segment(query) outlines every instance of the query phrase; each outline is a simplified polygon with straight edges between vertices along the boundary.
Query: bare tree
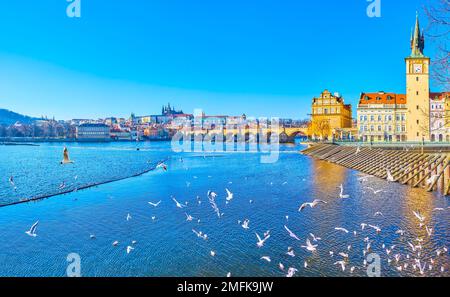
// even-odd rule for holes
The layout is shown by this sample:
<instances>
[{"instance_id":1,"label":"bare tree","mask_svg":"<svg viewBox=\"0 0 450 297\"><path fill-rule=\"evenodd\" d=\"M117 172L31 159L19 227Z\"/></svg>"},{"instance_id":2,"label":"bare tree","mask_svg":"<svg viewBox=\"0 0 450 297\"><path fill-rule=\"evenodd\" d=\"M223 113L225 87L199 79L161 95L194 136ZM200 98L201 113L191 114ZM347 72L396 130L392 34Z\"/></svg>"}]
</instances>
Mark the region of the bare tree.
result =
<instances>
[{"instance_id":1,"label":"bare tree","mask_svg":"<svg viewBox=\"0 0 450 297\"><path fill-rule=\"evenodd\" d=\"M429 21L426 31L426 35L436 44L437 50L436 56L434 58L432 64L433 67L432 76L436 83L437 84L443 86L444 90L450 90L450 47L449 49L450 41L450 0L439 0L436 4L429 6L424 6L424 9Z\"/></svg>"}]
</instances>

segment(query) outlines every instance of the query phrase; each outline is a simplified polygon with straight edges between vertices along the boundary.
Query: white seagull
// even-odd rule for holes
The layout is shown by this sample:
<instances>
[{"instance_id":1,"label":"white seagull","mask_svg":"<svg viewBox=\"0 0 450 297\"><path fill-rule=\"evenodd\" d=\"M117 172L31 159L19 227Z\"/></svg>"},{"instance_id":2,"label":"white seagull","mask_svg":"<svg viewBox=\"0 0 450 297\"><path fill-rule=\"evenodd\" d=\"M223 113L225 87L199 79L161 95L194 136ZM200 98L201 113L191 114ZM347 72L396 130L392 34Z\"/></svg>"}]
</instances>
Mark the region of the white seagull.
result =
<instances>
[{"instance_id":1,"label":"white seagull","mask_svg":"<svg viewBox=\"0 0 450 297\"><path fill-rule=\"evenodd\" d=\"M264 260L270 263L271 262L271 258L268 256L265 256L261 257L261 260Z\"/></svg>"},{"instance_id":2,"label":"white seagull","mask_svg":"<svg viewBox=\"0 0 450 297\"><path fill-rule=\"evenodd\" d=\"M311 252L317 251L316 250L317 245L312 245L309 239L307 239L306 242L306 246L300 246L302 247Z\"/></svg>"},{"instance_id":3,"label":"white seagull","mask_svg":"<svg viewBox=\"0 0 450 297\"><path fill-rule=\"evenodd\" d=\"M341 199L345 199L349 198L349 195L345 194L344 193L344 188L342 183L339 188L340 188L340 192L339 196Z\"/></svg>"},{"instance_id":4,"label":"white seagull","mask_svg":"<svg viewBox=\"0 0 450 297\"><path fill-rule=\"evenodd\" d=\"M160 201L156 203L150 202L147 203L154 207L160 206L158 205L162 202Z\"/></svg>"},{"instance_id":5,"label":"white seagull","mask_svg":"<svg viewBox=\"0 0 450 297\"><path fill-rule=\"evenodd\" d=\"M69 159L69 155L67 147L64 147L63 154L63 160L59 163L63 165L68 164L75 163Z\"/></svg>"},{"instance_id":6,"label":"white seagull","mask_svg":"<svg viewBox=\"0 0 450 297\"><path fill-rule=\"evenodd\" d=\"M226 204L228 204L233 198L233 193L231 192L226 188L227 195L226 200Z\"/></svg>"},{"instance_id":7,"label":"white seagull","mask_svg":"<svg viewBox=\"0 0 450 297\"><path fill-rule=\"evenodd\" d=\"M421 215L420 211L413 211L413 213L420 222L423 223L425 219L426 218L422 215Z\"/></svg>"},{"instance_id":8,"label":"white seagull","mask_svg":"<svg viewBox=\"0 0 450 297\"><path fill-rule=\"evenodd\" d=\"M288 270L288 272L286 276L287 277L293 277L298 270L295 268L290 267Z\"/></svg>"},{"instance_id":9,"label":"white seagull","mask_svg":"<svg viewBox=\"0 0 450 297\"><path fill-rule=\"evenodd\" d=\"M39 223L39 221L35 222L31 227L30 230L26 231L25 233L30 236L32 237L36 237L37 236L36 231L37 226Z\"/></svg>"},{"instance_id":10,"label":"white seagull","mask_svg":"<svg viewBox=\"0 0 450 297\"><path fill-rule=\"evenodd\" d=\"M176 203L176 207L179 208L183 208L187 206L183 205L180 203L174 198L171 199Z\"/></svg>"},{"instance_id":11,"label":"white seagull","mask_svg":"<svg viewBox=\"0 0 450 297\"><path fill-rule=\"evenodd\" d=\"M289 234L289 236L299 241L300 241L300 240L296 234L295 234L285 225L284 227Z\"/></svg>"},{"instance_id":12,"label":"white seagull","mask_svg":"<svg viewBox=\"0 0 450 297\"><path fill-rule=\"evenodd\" d=\"M348 233L350 232L346 229L341 227L335 227L334 229L338 231L342 231L343 232Z\"/></svg>"},{"instance_id":13,"label":"white seagull","mask_svg":"<svg viewBox=\"0 0 450 297\"><path fill-rule=\"evenodd\" d=\"M130 246L127 246L127 251L126 249L128 255L133 249L134 251L134 247Z\"/></svg>"},{"instance_id":14,"label":"white seagull","mask_svg":"<svg viewBox=\"0 0 450 297\"><path fill-rule=\"evenodd\" d=\"M256 236L258 240L257 245L259 248L263 247L264 244L267 239L270 238L270 235L268 235L265 237L263 238L265 239L261 239L261 238L255 231Z\"/></svg>"},{"instance_id":15,"label":"white seagull","mask_svg":"<svg viewBox=\"0 0 450 297\"><path fill-rule=\"evenodd\" d=\"M308 206L312 208L316 207L319 203L327 204L328 203L322 200L316 199L312 202L308 202L304 203L299 207L298 211L300 212L302 211Z\"/></svg>"},{"instance_id":16,"label":"white seagull","mask_svg":"<svg viewBox=\"0 0 450 297\"><path fill-rule=\"evenodd\" d=\"M249 229L249 226L250 220L246 219L245 219L242 224L242 226L241 224L242 228L247 229L245 230Z\"/></svg>"}]
</instances>

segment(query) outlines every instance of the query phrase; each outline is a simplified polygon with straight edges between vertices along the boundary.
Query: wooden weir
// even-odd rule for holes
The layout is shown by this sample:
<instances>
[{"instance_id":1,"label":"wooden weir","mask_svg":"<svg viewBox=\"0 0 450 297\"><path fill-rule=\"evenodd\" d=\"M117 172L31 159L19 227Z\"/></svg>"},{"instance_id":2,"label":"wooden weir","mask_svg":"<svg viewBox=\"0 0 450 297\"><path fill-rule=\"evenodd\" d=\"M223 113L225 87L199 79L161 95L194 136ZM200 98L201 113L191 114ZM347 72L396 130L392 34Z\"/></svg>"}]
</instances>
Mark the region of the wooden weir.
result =
<instances>
[{"instance_id":1,"label":"wooden weir","mask_svg":"<svg viewBox=\"0 0 450 297\"><path fill-rule=\"evenodd\" d=\"M314 144L301 152L302 154L333 163L387 180L390 174L392 181L404 184L408 184L414 187L421 187L429 191L440 191L445 195L450 195L450 152L423 152L419 150L405 150L401 148L392 149L350 146L343 146L332 144Z\"/></svg>"}]
</instances>

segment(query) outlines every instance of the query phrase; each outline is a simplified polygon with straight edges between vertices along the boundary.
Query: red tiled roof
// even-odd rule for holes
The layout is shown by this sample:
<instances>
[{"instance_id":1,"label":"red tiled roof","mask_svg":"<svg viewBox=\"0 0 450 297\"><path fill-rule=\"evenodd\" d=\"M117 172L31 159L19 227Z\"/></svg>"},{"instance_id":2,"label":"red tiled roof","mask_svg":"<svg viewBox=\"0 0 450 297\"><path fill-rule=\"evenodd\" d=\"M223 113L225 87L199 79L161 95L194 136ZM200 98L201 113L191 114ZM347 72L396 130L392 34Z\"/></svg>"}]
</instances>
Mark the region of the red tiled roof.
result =
<instances>
[{"instance_id":1,"label":"red tiled roof","mask_svg":"<svg viewBox=\"0 0 450 297\"><path fill-rule=\"evenodd\" d=\"M376 93L363 93L361 94L359 104L406 104L407 100L406 99L406 95L404 94L388 93L382 92L378 92Z\"/></svg>"},{"instance_id":2,"label":"red tiled roof","mask_svg":"<svg viewBox=\"0 0 450 297\"><path fill-rule=\"evenodd\" d=\"M450 92L430 92L430 99L433 100L442 100L446 98L446 97L450 97Z\"/></svg>"}]
</instances>

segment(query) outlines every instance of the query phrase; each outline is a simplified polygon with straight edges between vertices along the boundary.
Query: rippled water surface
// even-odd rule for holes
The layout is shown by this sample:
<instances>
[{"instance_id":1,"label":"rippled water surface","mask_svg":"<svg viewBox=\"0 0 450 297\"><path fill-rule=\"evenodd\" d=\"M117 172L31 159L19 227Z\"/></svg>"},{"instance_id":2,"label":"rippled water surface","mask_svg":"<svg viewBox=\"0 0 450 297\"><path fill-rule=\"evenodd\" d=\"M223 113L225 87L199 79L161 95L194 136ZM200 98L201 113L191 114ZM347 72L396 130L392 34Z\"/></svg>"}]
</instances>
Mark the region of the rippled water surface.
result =
<instances>
[{"instance_id":1,"label":"rippled water surface","mask_svg":"<svg viewBox=\"0 0 450 297\"><path fill-rule=\"evenodd\" d=\"M299 269L296 276L365 276L363 249L367 246L364 237L371 241L372 251L380 255L382 276L422 275L412 267L416 257L425 268L424 275L449 276L449 253L443 250L449 247L449 219L448 198L375 178L360 182L361 173L300 155L301 146L281 146L279 161L273 164L261 164L259 154L200 154L190 153L176 154L171 152L169 143L114 143L110 144L67 144L74 164L65 166L59 165L63 144L43 144L38 147L0 147L0 204L40 195L57 193L62 182L71 190L87 184L125 177L148 169L159 161L167 158L168 172L158 169L140 176L58 196L45 200L0 208L0 276L65 276L67 264L66 258L69 253L78 253L81 258L82 276L225 276L229 271L234 276L284 276L286 272L279 269L278 264ZM315 253L302 248L310 232L320 239ZM217 204L223 216L219 219L210 204L206 195L209 189L217 193ZM298 213L299 204L321 198L328 203ZM261 235L268 229L271 235L262 248L257 248L255 232ZM36 238L28 237L25 232L39 219ZM339 251L349 255L344 272L335 262L342 260ZM378 235L370 226L361 231L361 222L378 226L383 230ZM420 211L425 218L422 228L412 211ZM349 199L340 199L338 186L342 184ZM208 240L199 239L191 229L207 233ZM226 205L226 187L234 194L234 199ZM284 228L286 224L301 240L294 240ZM250 219L249 229L245 230L237 222ZM138 241L129 255L125 251L133 240ZM295 258L285 255L289 246L294 248ZM182 209L176 207L172 197L187 206ZM9 184L8 179L13 174L17 191ZM349 230L349 234L333 229L340 226ZM414 253L409 244L423 246ZM424 225L433 229L432 235L428 236ZM151 206L148 201L161 202L158 207ZM186 221L186 214L194 216L193 222ZM388 256L384 249L396 246ZM384 190L377 194L366 187ZM394 233L399 229L405 230L404 236ZM269 255L270 263L259 258ZM115 247L111 244L116 240L120 243ZM216 252L215 258L209 254L212 250ZM399 261L394 260L396 254L400 255ZM94 233L97 239L89 239ZM127 222L127 214L132 216Z\"/></svg>"}]
</instances>

